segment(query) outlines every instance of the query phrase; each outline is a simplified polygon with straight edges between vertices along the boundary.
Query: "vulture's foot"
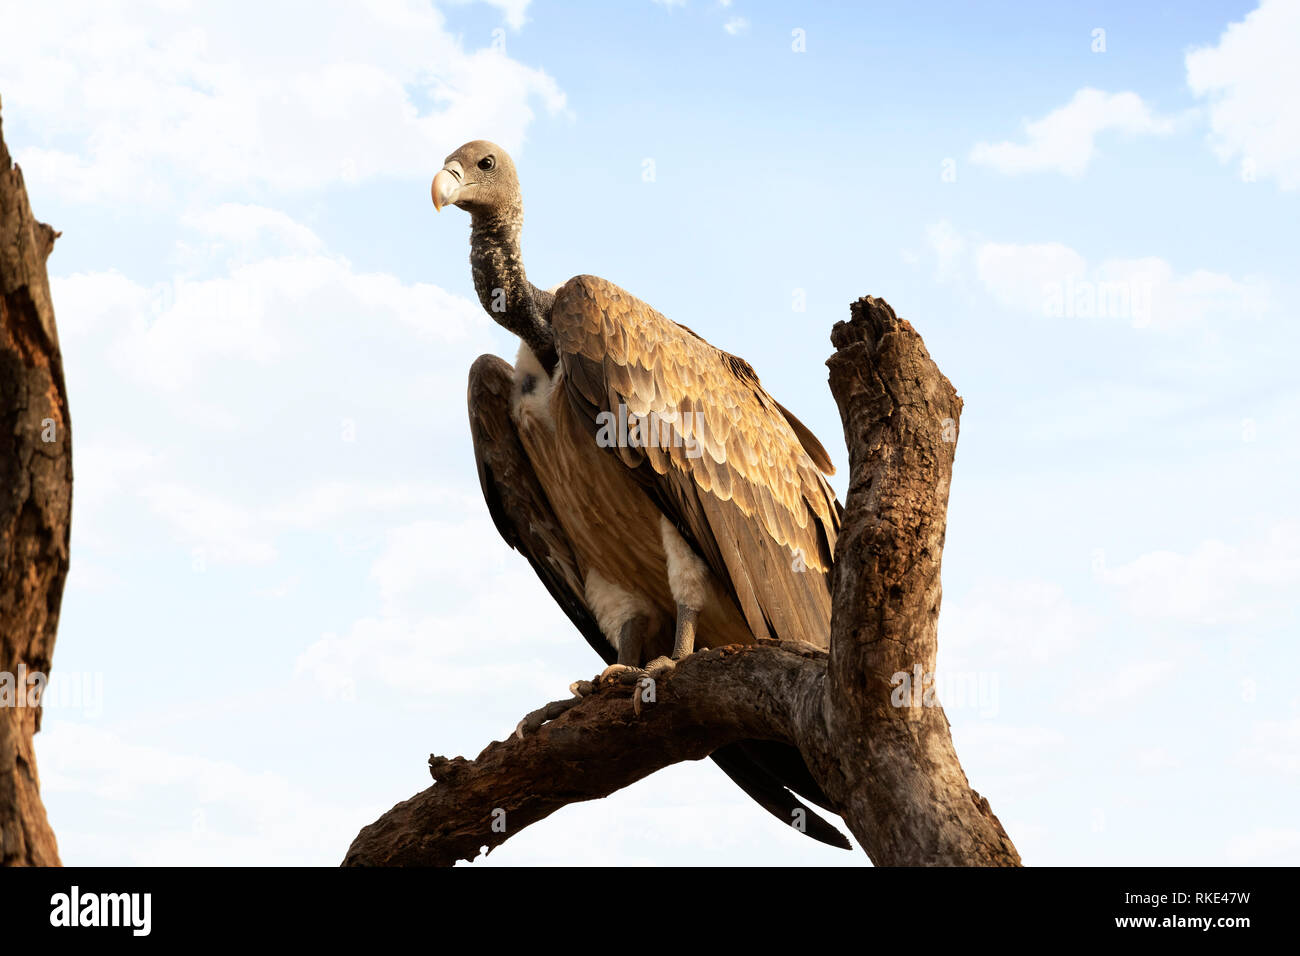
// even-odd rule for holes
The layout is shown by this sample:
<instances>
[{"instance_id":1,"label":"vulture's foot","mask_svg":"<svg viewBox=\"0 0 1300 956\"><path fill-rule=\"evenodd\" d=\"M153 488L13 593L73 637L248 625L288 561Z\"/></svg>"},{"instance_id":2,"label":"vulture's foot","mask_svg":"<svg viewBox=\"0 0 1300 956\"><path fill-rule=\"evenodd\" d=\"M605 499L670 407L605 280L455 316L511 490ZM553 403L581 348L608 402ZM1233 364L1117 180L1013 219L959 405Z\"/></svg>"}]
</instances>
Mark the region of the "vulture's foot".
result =
<instances>
[{"instance_id":1,"label":"vulture's foot","mask_svg":"<svg viewBox=\"0 0 1300 956\"><path fill-rule=\"evenodd\" d=\"M634 689L632 699L634 712L638 717L643 709L644 704L655 700L654 688L655 682L671 673L676 667L678 662L672 658L665 656L660 656L650 661L646 666L639 681Z\"/></svg>"},{"instance_id":2,"label":"vulture's foot","mask_svg":"<svg viewBox=\"0 0 1300 956\"><path fill-rule=\"evenodd\" d=\"M623 664L615 664L609 666L592 680L579 680L570 685L569 690L574 696L566 700L554 701L527 714L516 726L515 735L520 739L540 728L545 723L559 717L597 689L599 685L607 681L627 685L639 684L648 676L655 676L644 668Z\"/></svg>"},{"instance_id":3,"label":"vulture's foot","mask_svg":"<svg viewBox=\"0 0 1300 956\"><path fill-rule=\"evenodd\" d=\"M653 702L655 698L654 689L655 682L675 669L677 661L665 656L661 656L649 662L644 668L627 665L611 665L598 677L596 681L611 680L622 685L634 685L631 698L635 715L640 716L645 702ZM579 685L586 682L580 682L572 686L576 694L580 693Z\"/></svg>"},{"instance_id":4,"label":"vulture's foot","mask_svg":"<svg viewBox=\"0 0 1300 956\"><path fill-rule=\"evenodd\" d=\"M647 673L646 669L638 666L622 663L616 663L607 667L595 679L595 683L611 680L626 684L635 683ZM580 681L571 686L571 691L575 693L581 693L575 688L591 682ZM589 693L590 689L585 692Z\"/></svg>"},{"instance_id":5,"label":"vulture's foot","mask_svg":"<svg viewBox=\"0 0 1300 956\"><path fill-rule=\"evenodd\" d=\"M516 736L522 740L526 734L534 732L547 722L562 715L603 684L610 683L633 686L632 699L635 713L639 715L646 697L647 686L675 669L678 660L667 656L659 656L643 667L622 661L608 666L592 680L579 680L570 685L569 690L574 696L570 699L552 702L526 715L516 727ZM640 650L642 621L637 618L624 627L620 657L635 659L632 655ZM694 614L685 615L688 640L683 642L683 623L680 617L674 651L687 655L691 652L694 634Z\"/></svg>"},{"instance_id":6,"label":"vulture's foot","mask_svg":"<svg viewBox=\"0 0 1300 956\"><path fill-rule=\"evenodd\" d=\"M677 665L669 657L659 657L650 662L646 667L623 664L613 664L606 668L596 679L597 683L609 681L624 685L633 685L632 700L635 715L640 715L643 702L654 697L646 697L647 688L652 686L655 680L672 670ZM584 695L595 688L595 684L580 681L570 687L575 694Z\"/></svg>"},{"instance_id":7,"label":"vulture's foot","mask_svg":"<svg viewBox=\"0 0 1300 956\"><path fill-rule=\"evenodd\" d=\"M653 678L657 678L670 672L676 668L678 661L668 656L660 656L649 662L646 666L644 673Z\"/></svg>"}]
</instances>

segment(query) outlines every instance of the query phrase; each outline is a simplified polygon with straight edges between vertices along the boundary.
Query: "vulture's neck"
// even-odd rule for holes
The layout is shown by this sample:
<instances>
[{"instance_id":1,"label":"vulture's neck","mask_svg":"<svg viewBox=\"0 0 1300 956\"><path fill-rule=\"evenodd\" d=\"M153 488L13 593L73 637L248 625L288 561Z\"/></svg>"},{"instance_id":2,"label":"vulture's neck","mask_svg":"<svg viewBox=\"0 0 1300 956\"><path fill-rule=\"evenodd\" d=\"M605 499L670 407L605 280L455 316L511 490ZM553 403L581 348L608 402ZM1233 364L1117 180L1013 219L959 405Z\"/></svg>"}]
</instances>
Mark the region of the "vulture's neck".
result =
<instances>
[{"instance_id":1,"label":"vulture's neck","mask_svg":"<svg viewBox=\"0 0 1300 956\"><path fill-rule=\"evenodd\" d=\"M506 213L477 214L472 217L470 260L475 288L481 303L496 322L520 338L533 352L548 374L552 374L557 363L557 355L549 319L554 297L532 285L527 279L522 262L520 239L523 209L517 207Z\"/></svg>"}]
</instances>

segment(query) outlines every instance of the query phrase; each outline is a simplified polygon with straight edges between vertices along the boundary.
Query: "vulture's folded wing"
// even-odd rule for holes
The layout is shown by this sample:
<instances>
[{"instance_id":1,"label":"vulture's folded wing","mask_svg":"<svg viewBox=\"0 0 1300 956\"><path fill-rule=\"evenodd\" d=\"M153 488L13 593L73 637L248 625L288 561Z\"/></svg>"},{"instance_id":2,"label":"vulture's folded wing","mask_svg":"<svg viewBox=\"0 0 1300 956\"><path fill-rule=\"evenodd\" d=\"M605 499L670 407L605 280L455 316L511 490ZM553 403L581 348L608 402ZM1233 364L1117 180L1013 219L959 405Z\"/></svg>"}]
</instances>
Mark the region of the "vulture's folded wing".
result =
<instances>
[{"instance_id":1,"label":"vulture's folded wing","mask_svg":"<svg viewBox=\"0 0 1300 956\"><path fill-rule=\"evenodd\" d=\"M609 664L615 661L617 653L602 633L585 600L582 576L568 539L526 455L510 413L513 368L495 355L482 355L471 367L467 394L471 432L480 484L493 522L506 542L525 556L550 594L596 652Z\"/></svg>"},{"instance_id":2,"label":"vulture's folded wing","mask_svg":"<svg viewBox=\"0 0 1300 956\"><path fill-rule=\"evenodd\" d=\"M552 310L552 323L569 398L576 412L588 421L598 442L609 446L632 469L658 504L732 592L755 636L828 644L830 604L828 577L839 527L839 508L822 471L831 468L826 452L810 431L767 394L747 362L716 348L610 282L580 275L559 288ZM649 427L621 424L641 420Z\"/></svg>"}]
</instances>

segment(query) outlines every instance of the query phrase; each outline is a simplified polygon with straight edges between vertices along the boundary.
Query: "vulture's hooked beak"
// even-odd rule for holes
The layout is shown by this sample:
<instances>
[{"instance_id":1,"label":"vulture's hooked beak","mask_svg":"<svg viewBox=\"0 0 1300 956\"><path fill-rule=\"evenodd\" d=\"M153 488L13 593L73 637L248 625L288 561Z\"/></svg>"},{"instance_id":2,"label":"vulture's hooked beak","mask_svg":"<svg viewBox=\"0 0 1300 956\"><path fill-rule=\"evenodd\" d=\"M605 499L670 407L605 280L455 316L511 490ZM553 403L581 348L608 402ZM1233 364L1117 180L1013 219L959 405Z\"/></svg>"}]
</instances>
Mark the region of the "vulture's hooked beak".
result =
<instances>
[{"instance_id":1,"label":"vulture's hooked beak","mask_svg":"<svg viewBox=\"0 0 1300 956\"><path fill-rule=\"evenodd\" d=\"M464 176L463 169L459 161L454 160L449 162L434 176L431 187L432 199L436 211L440 211L443 207L454 203L462 185Z\"/></svg>"}]
</instances>

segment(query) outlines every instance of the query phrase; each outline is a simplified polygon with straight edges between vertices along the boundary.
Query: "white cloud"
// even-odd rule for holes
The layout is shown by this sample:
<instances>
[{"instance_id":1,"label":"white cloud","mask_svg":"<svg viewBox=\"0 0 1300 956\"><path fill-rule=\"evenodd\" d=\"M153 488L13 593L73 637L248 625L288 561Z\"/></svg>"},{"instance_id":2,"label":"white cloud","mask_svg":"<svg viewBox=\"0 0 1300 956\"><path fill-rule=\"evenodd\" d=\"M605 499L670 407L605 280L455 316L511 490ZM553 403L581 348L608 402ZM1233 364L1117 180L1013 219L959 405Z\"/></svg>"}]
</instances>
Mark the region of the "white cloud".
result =
<instances>
[{"instance_id":1,"label":"white cloud","mask_svg":"<svg viewBox=\"0 0 1300 956\"><path fill-rule=\"evenodd\" d=\"M1295 108L1294 91L1300 88L1300 59L1295 54L1300 45L1300 5L1291 0L1265 0L1241 22L1230 24L1215 46L1196 49L1186 55L1187 82L1193 93L1208 100L1212 147L1224 162L1241 156L1244 173L1252 168L1256 176L1272 176L1285 191L1300 188L1300 112Z\"/></svg>"},{"instance_id":2,"label":"white cloud","mask_svg":"<svg viewBox=\"0 0 1300 956\"><path fill-rule=\"evenodd\" d=\"M1276 721L1258 721L1253 725L1251 743L1242 754L1243 762L1250 767L1260 767L1289 776L1300 776L1300 716Z\"/></svg>"},{"instance_id":3,"label":"white cloud","mask_svg":"<svg viewBox=\"0 0 1300 956\"><path fill-rule=\"evenodd\" d=\"M285 527L299 529L319 528L347 513L360 511L371 512L398 511L409 509L434 510L463 510L470 502L446 489L428 484L392 480L383 484L367 484L355 481L331 480L302 491L291 499L269 509L263 514L266 521Z\"/></svg>"},{"instance_id":4,"label":"white cloud","mask_svg":"<svg viewBox=\"0 0 1300 956\"><path fill-rule=\"evenodd\" d=\"M1134 92L1110 93L1085 87L1078 91L1070 102L1037 120L1025 122L1025 142L977 143L970 155L971 161L1008 174L1053 170L1075 178L1083 174L1096 153L1095 140L1100 133L1115 131L1131 135L1167 134L1174 129L1173 119L1157 116Z\"/></svg>"},{"instance_id":5,"label":"white cloud","mask_svg":"<svg viewBox=\"0 0 1300 956\"><path fill-rule=\"evenodd\" d=\"M517 30L521 29L527 21L526 12L531 0L482 0L487 4L500 10L511 28ZM454 0L454 2L461 3L473 2L473 0Z\"/></svg>"},{"instance_id":6,"label":"white cloud","mask_svg":"<svg viewBox=\"0 0 1300 956\"><path fill-rule=\"evenodd\" d=\"M206 566L207 562L265 564L274 558L276 551L267 529L259 523L249 511L198 489L171 482L153 484L143 493L153 510L173 526L181 540L194 549L193 557L198 567Z\"/></svg>"},{"instance_id":7,"label":"white cloud","mask_svg":"<svg viewBox=\"0 0 1300 956\"><path fill-rule=\"evenodd\" d=\"M194 381L201 361L212 356L266 364L276 357L284 347L283 339L273 331L274 317L265 294L273 290L256 281L257 271L269 271L264 265L239 267L230 277L194 281L181 278L153 289L137 286L130 320L114 343L110 353L114 365L140 381L164 390L179 390ZM275 274L283 274L289 270L280 268ZM91 275L80 278L93 283Z\"/></svg>"},{"instance_id":8,"label":"white cloud","mask_svg":"<svg viewBox=\"0 0 1300 956\"><path fill-rule=\"evenodd\" d=\"M406 283L387 273L357 273L345 259L318 252L274 257L235 265L226 276L200 279L181 278L151 287L138 284L116 272L86 273L53 280L53 294L59 305L60 326L70 340L106 330L112 339L109 351L113 365L136 381L164 391L180 392L220 358L270 366L289 355L300 356L305 344L320 338L322 326L392 322L425 341L471 344L476 338L485 343L489 322L478 305L428 283ZM304 248L318 244L313 232L280 213L258 207L223 206L191 218L193 223L211 234L252 238L269 230Z\"/></svg>"},{"instance_id":9,"label":"white cloud","mask_svg":"<svg viewBox=\"0 0 1300 956\"><path fill-rule=\"evenodd\" d=\"M215 278L185 278L149 288L116 272L85 273L52 280L73 396L98 397L78 414L87 443L79 450L76 540L114 561L133 543L157 540L131 529L157 527L185 550L185 562L265 565L277 559L279 535L320 529L355 514L464 511L466 490L374 471L366 442L384 442L384 457L397 464L390 437L432 448L463 428L464 370L469 356L490 346L492 324L477 305L427 283L407 283L387 273L359 273L344 259L327 252L314 232L279 211L259 206L228 204L199 209L186 217L190 230L201 236L235 243L236 261ZM232 455L245 456L271 472L252 483ZM263 250L268 241L277 249L272 257L237 262L246 252Z\"/></svg>"},{"instance_id":10,"label":"white cloud","mask_svg":"<svg viewBox=\"0 0 1300 956\"><path fill-rule=\"evenodd\" d=\"M1061 702L1064 709L1089 714L1115 711L1125 704L1144 697L1174 674L1177 669L1175 662L1164 659L1146 658L1126 662L1114 669L1090 676L1079 689L1066 696Z\"/></svg>"},{"instance_id":11,"label":"white cloud","mask_svg":"<svg viewBox=\"0 0 1300 956\"><path fill-rule=\"evenodd\" d=\"M92 512L109 503L134 481L158 467L164 456L155 451L119 438L111 439L100 438L78 445L76 452L76 506L79 511Z\"/></svg>"},{"instance_id":12,"label":"white cloud","mask_svg":"<svg viewBox=\"0 0 1300 956\"><path fill-rule=\"evenodd\" d=\"M1260 827L1247 834L1232 838L1227 845L1226 853L1232 864L1242 866L1300 866L1300 830L1287 828Z\"/></svg>"},{"instance_id":13,"label":"white cloud","mask_svg":"<svg viewBox=\"0 0 1300 956\"><path fill-rule=\"evenodd\" d=\"M1162 747L1150 747L1137 750L1131 758L1134 765L1145 771L1154 772L1177 769L1182 766L1182 761L1167 749Z\"/></svg>"},{"instance_id":14,"label":"white cloud","mask_svg":"<svg viewBox=\"0 0 1300 956\"><path fill-rule=\"evenodd\" d=\"M1055 662L1095 634L1095 625L1086 612L1072 603L1058 585L1040 579L990 581L969 590L958 599L945 599L939 626L939 643L945 665L955 661L967 668L973 661L1003 665L1029 661L1040 663Z\"/></svg>"},{"instance_id":15,"label":"white cloud","mask_svg":"<svg viewBox=\"0 0 1300 956\"><path fill-rule=\"evenodd\" d=\"M115 270L80 274L68 276L51 276L52 297L57 306L57 320L61 339L75 344L106 328L115 329L123 328L152 309L153 292Z\"/></svg>"},{"instance_id":16,"label":"white cloud","mask_svg":"<svg viewBox=\"0 0 1300 956\"><path fill-rule=\"evenodd\" d=\"M78 859L67 850L71 843L117 865L335 865L363 822L374 818L371 808L340 807L296 786L276 772L248 770L232 763L125 741L111 731L91 725L57 721L47 723L37 740L46 803L89 804L108 818L94 834L81 831L86 821L63 818L51 810L65 861L76 865ZM149 823L115 836L124 817L144 817Z\"/></svg>"},{"instance_id":17,"label":"white cloud","mask_svg":"<svg viewBox=\"0 0 1300 956\"><path fill-rule=\"evenodd\" d=\"M1059 730L1044 726L1019 726L1000 723L973 723L962 725L961 735L962 752L983 765L1005 768L1023 766L1025 761L1049 752L1061 751L1067 740Z\"/></svg>"},{"instance_id":18,"label":"white cloud","mask_svg":"<svg viewBox=\"0 0 1300 956\"><path fill-rule=\"evenodd\" d=\"M1270 283L1253 276L1238 278L1204 269L1179 274L1169 262L1155 256L1089 262L1081 253L1059 242L1037 243L1012 243L989 241L963 234L944 220L927 229L927 240L937 280L960 285L975 282L1003 306L1050 319L1118 321L1131 326L1169 330L1260 317L1272 307L1273 293Z\"/></svg>"},{"instance_id":19,"label":"white cloud","mask_svg":"<svg viewBox=\"0 0 1300 956\"><path fill-rule=\"evenodd\" d=\"M525 559L502 542L483 506L463 509L464 517L416 521L390 530L368 576L378 589L382 614L357 620L345 634L326 634L300 654L294 669L333 696L351 697L359 682L423 694L467 694L486 683L530 706L563 695L569 682L588 673L566 674L537 660L538 652L561 643L579 649L578 659L589 659L592 675L604 666L545 593Z\"/></svg>"},{"instance_id":20,"label":"white cloud","mask_svg":"<svg viewBox=\"0 0 1300 956\"><path fill-rule=\"evenodd\" d=\"M312 682L328 697L347 701L368 690L381 695L395 692L413 702L423 701L428 705L454 697L474 698L489 689L500 702L519 701L516 711L493 732L502 737L525 712L547 701L568 696L567 685L577 678L590 678L605 665L592 653L589 666L578 673L565 673L545 660L546 645L563 638L582 646L583 640L568 624L552 626L550 637L522 646L510 636L521 632L518 604L502 600L506 588L524 582L524 578L501 574L493 583L500 590L467 603L458 600L443 613L420 617L384 616L358 619L344 634L326 633L301 652L295 663L295 674Z\"/></svg>"},{"instance_id":21,"label":"white cloud","mask_svg":"<svg viewBox=\"0 0 1300 956\"><path fill-rule=\"evenodd\" d=\"M80 459L78 474L91 476L90 513L103 504L102 489L108 483L121 494L127 493L121 478L129 472L139 485L139 495L155 515L163 519L179 542L191 550L194 562L265 565L276 557L275 539L281 532L319 530L352 515L383 516L418 510L464 510L479 503L434 485L408 482L372 483L332 480L302 488L291 497L271 505L248 505L183 482L147 474L146 467L157 465L158 459L132 460L128 448L126 464L114 463L103 473L104 458L93 448L90 460ZM493 528L484 529L472 520L459 525L422 522L389 532L389 545L371 576L379 581L381 595L388 603L454 576L477 579L492 551L486 546L470 552L464 542L489 542L486 532L493 531L491 542L500 543ZM107 536L95 533L90 543L103 546ZM453 550L447 542L459 542Z\"/></svg>"},{"instance_id":22,"label":"white cloud","mask_svg":"<svg viewBox=\"0 0 1300 956\"><path fill-rule=\"evenodd\" d=\"M1050 285L1085 279L1087 262L1078 253L1060 243L1027 244L983 242L974 251L975 274L979 281L1001 304L1027 311L1043 311L1046 300L1046 290Z\"/></svg>"},{"instance_id":23,"label":"white cloud","mask_svg":"<svg viewBox=\"0 0 1300 956\"><path fill-rule=\"evenodd\" d=\"M966 240L950 222L944 220L927 227L927 241L937 261L936 278L943 283L958 279L965 266L964 261L968 255Z\"/></svg>"},{"instance_id":24,"label":"white cloud","mask_svg":"<svg viewBox=\"0 0 1300 956\"><path fill-rule=\"evenodd\" d=\"M459 520L429 519L396 528L388 533L385 547L372 568L371 576L378 584L381 598L390 609L427 590L431 582L447 585L452 593L463 593L466 587L480 586L491 571L505 569L502 558L511 553L486 515L486 509L476 507Z\"/></svg>"},{"instance_id":25,"label":"white cloud","mask_svg":"<svg viewBox=\"0 0 1300 956\"><path fill-rule=\"evenodd\" d=\"M248 29L248 11L219 6L134 5L127 16L117 5L70 0L57 4L22 5L8 9L0 46L0 83L11 120L25 116L39 141L15 151L35 194L47 189L69 200L139 203L244 188L303 190L375 177L427 175L449 150L486 132L509 149L518 149L538 103L551 114L565 110L565 96L550 76L492 49L466 50L445 26L442 12L427 4L406 0L360 5L339 2L316 4L308 14L297 6L270 2L257 5L255 30ZM510 22L522 22L524 3L499 0Z\"/></svg>"},{"instance_id":26,"label":"white cloud","mask_svg":"<svg viewBox=\"0 0 1300 956\"><path fill-rule=\"evenodd\" d=\"M257 205L230 203L224 203L218 206L206 208L183 216L182 223L204 235L247 245L269 235L293 251L312 252L320 250L322 243L319 237L309 228L299 223L281 211Z\"/></svg>"},{"instance_id":27,"label":"white cloud","mask_svg":"<svg viewBox=\"0 0 1300 956\"><path fill-rule=\"evenodd\" d=\"M1152 551L1114 569L1104 569L1101 578L1114 589L1129 613L1144 620L1217 628L1250 625L1286 611L1293 604L1288 597L1300 590L1300 547L1294 526L1281 525L1245 548L1215 540L1204 541L1188 552Z\"/></svg>"},{"instance_id":28,"label":"white cloud","mask_svg":"<svg viewBox=\"0 0 1300 956\"><path fill-rule=\"evenodd\" d=\"M1087 441L1113 442L1122 434L1168 430L1172 420L1185 420L1199 409L1203 400L1199 394L1161 385L1136 384L1114 381L1098 381L1086 385L1062 387L1051 403L1051 411L1045 411L1041 400L1032 399L1004 410L1002 421L1007 433L1016 435L1029 444L1073 443ZM1193 427L1204 427L1204 422L1195 419Z\"/></svg>"},{"instance_id":29,"label":"white cloud","mask_svg":"<svg viewBox=\"0 0 1300 956\"><path fill-rule=\"evenodd\" d=\"M724 30L729 34L734 36L747 31L749 27L749 21L743 17L736 17L728 20L724 25Z\"/></svg>"},{"instance_id":30,"label":"white cloud","mask_svg":"<svg viewBox=\"0 0 1300 956\"><path fill-rule=\"evenodd\" d=\"M1041 725L1020 725L988 720L954 720L952 727L953 739L963 765L976 789L990 798L995 806L1004 807L1008 797L999 797L997 793L1020 794L1056 776L1052 768L1063 759L1068 761L1071 748L1071 740L1057 728ZM1018 839L1022 835L1020 829L1012 829Z\"/></svg>"}]
</instances>

